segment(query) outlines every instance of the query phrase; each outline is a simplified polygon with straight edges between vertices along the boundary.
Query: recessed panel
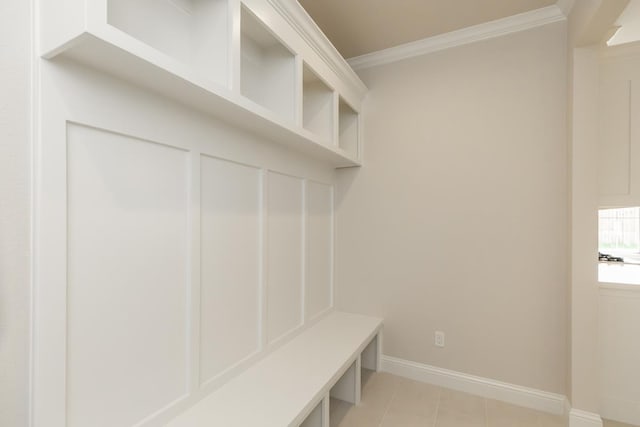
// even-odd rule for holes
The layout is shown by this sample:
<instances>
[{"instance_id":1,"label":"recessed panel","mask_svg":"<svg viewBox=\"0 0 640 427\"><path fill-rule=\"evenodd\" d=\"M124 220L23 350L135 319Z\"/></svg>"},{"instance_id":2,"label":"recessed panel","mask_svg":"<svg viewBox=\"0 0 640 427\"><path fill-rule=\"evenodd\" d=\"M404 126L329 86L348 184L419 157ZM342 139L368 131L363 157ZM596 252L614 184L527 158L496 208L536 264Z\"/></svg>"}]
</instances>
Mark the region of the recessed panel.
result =
<instances>
[{"instance_id":1,"label":"recessed panel","mask_svg":"<svg viewBox=\"0 0 640 427\"><path fill-rule=\"evenodd\" d=\"M599 146L599 186L601 195L627 195L630 191L630 172L631 148L630 122L631 118L630 102L631 96L631 81L611 81L603 84L601 97L602 101L601 118L602 133Z\"/></svg>"},{"instance_id":2,"label":"recessed panel","mask_svg":"<svg viewBox=\"0 0 640 427\"><path fill-rule=\"evenodd\" d=\"M130 426L170 404L187 393L188 217L188 153L171 147L103 131L73 125L68 127L68 274L67 316L67 427L99 427Z\"/></svg>"},{"instance_id":3,"label":"recessed panel","mask_svg":"<svg viewBox=\"0 0 640 427\"><path fill-rule=\"evenodd\" d=\"M332 273L332 253L333 231L332 223L333 211L333 194L331 186L309 181L307 185L306 200L307 208L306 245L307 250L306 255L307 262L306 267L305 295L306 303L306 318L312 318L331 307Z\"/></svg>"},{"instance_id":4,"label":"recessed panel","mask_svg":"<svg viewBox=\"0 0 640 427\"><path fill-rule=\"evenodd\" d=\"M270 172L268 179L268 226L267 269L268 273L267 290L267 335L270 343L302 324L303 243L303 196L301 179Z\"/></svg>"},{"instance_id":5,"label":"recessed panel","mask_svg":"<svg viewBox=\"0 0 640 427\"><path fill-rule=\"evenodd\" d=\"M261 178L259 169L209 157L201 156L201 323L200 327L201 369L201 383L213 378L257 351L259 342L261 221Z\"/></svg>"}]
</instances>

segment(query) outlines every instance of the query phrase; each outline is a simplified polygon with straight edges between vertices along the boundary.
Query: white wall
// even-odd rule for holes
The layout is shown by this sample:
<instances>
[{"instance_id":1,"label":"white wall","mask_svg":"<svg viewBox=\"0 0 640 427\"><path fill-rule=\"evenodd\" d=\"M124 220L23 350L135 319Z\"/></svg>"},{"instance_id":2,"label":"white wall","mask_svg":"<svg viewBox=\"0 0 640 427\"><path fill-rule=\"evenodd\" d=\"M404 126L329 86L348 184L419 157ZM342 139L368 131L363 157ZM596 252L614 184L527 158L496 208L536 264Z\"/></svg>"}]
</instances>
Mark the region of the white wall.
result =
<instances>
[{"instance_id":1,"label":"white wall","mask_svg":"<svg viewBox=\"0 0 640 427\"><path fill-rule=\"evenodd\" d=\"M28 419L28 374L29 352L30 238L30 90L31 80L30 71L31 55L30 46L31 34L30 12L31 2L18 0L0 2L0 117L0 426L26 427Z\"/></svg>"},{"instance_id":2,"label":"white wall","mask_svg":"<svg viewBox=\"0 0 640 427\"><path fill-rule=\"evenodd\" d=\"M567 337L567 168L566 99L567 88L566 27L560 23L363 71L359 74L370 89L364 119L364 168L340 171L337 204L336 304L339 309L374 314L385 318L384 354L558 393L565 393ZM433 346L434 329L446 332L446 347L442 349Z\"/></svg>"}]
</instances>

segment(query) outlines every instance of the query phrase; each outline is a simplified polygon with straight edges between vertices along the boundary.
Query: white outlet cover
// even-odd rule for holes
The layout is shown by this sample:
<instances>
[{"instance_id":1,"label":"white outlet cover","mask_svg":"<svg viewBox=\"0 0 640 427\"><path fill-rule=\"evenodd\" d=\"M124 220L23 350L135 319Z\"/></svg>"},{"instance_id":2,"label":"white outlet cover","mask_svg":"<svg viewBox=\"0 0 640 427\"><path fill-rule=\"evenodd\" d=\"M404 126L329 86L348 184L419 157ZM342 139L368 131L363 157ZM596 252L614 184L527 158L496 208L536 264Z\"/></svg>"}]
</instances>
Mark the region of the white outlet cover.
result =
<instances>
[{"instance_id":1,"label":"white outlet cover","mask_svg":"<svg viewBox=\"0 0 640 427\"><path fill-rule=\"evenodd\" d=\"M434 345L438 347L444 347L445 345L445 336L444 332L440 331L436 331L435 334Z\"/></svg>"}]
</instances>

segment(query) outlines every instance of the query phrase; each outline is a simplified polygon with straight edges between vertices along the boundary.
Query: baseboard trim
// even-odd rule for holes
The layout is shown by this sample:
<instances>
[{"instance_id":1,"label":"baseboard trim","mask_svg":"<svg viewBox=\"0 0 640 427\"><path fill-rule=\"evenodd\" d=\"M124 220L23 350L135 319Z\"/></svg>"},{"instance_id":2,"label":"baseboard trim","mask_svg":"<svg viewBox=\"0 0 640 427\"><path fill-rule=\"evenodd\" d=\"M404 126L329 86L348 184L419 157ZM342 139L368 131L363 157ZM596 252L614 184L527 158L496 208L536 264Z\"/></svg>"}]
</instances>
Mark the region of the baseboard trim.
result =
<instances>
[{"instance_id":1,"label":"baseboard trim","mask_svg":"<svg viewBox=\"0 0 640 427\"><path fill-rule=\"evenodd\" d=\"M567 398L563 395L543 391L458 372L383 355L382 360L382 371L419 381L473 394L557 415L565 415L568 404ZM589 423L589 427L596 426Z\"/></svg>"},{"instance_id":2,"label":"baseboard trim","mask_svg":"<svg viewBox=\"0 0 640 427\"><path fill-rule=\"evenodd\" d=\"M603 423L601 417L597 414L589 412L576 409L571 409L569 415L569 427L603 427Z\"/></svg>"}]
</instances>

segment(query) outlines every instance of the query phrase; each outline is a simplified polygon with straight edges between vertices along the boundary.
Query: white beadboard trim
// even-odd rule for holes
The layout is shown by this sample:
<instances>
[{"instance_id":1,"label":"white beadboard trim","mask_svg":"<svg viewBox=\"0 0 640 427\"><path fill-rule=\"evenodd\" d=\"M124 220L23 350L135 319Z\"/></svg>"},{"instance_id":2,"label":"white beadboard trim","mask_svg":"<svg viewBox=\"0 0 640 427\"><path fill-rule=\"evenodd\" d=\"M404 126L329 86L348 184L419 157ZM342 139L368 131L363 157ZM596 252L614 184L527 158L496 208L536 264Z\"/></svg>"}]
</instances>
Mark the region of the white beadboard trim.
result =
<instances>
[{"instance_id":1,"label":"white beadboard trim","mask_svg":"<svg viewBox=\"0 0 640 427\"><path fill-rule=\"evenodd\" d=\"M565 415L567 400L564 395L547 392L476 376L383 355L382 360L382 371L387 372L407 378L493 399L558 415Z\"/></svg>"},{"instance_id":2,"label":"white beadboard trim","mask_svg":"<svg viewBox=\"0 0 640 427\"><path fill-rule=\"evenodd\" d=\"M292 27L326 63L341 78L349 82L359 93L361 97L367 92L367 88L358 76L341 55L305 10L297 1L287 0L267 0L273 7Z\"/></svg>"},{"instance_id":3,"label":"white beadboard trim","mask_svg":"<svg viewBox=\"0 0 640 427\"><path fill-rule=\"evenodd\" d=\"M446 49L513 33L560 21L567 19L558 5L552 5L546 7L458 30L389 48L348 59L347 61L354 70L358 70L390 63Z\"/></svg>"},{"instance_id":4,"label":"white beadboard trim","mask_svg":"<svg viewBox=\"0 0 640 427\"><path fill-rule=\"evenodd\" d=\"M569 427L602 427L603 423L601 417L597 414L577 409L571 409L569 416Z\"/></svg>"}]
</instances>

